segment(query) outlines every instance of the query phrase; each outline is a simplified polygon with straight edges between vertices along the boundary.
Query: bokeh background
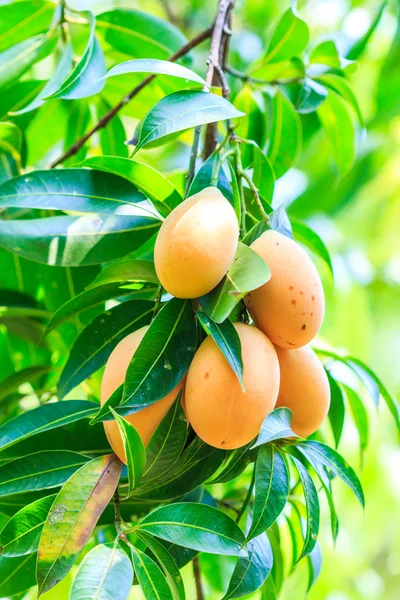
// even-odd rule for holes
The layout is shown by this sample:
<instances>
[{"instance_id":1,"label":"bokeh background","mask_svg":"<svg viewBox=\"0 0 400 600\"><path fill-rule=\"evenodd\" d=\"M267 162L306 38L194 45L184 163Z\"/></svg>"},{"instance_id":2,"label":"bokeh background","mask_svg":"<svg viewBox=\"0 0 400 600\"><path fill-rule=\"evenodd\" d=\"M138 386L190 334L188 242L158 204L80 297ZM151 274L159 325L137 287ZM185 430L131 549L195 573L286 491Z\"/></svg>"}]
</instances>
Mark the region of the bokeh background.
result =
<instances>
[{"instance_id":1,"label":"bokeh background","mask_svg":"<svg viewBox=\"0 0 400 600\"><path fill-rule=\"evenodd\" d=\"M327 295L327 316L321 335L321 339L362 359L374 369L393 393L400 392L400 38L399 3L394 0L385 4L380 22L359 62L359 68L350 78L366 121L366 131L359 135L358 156L354 169L341 180L338 176L323 134L312 135L296 165L277 183L273 207L285 203L290 215L308 221L320 234L331 252L334 268L334 284L325 264L319 264ZM400 595L400 446L393 421L384 405L378 413L366 398L370 419L369 444L361 461L357 429L348 417L340 450L353 466L359 469L367 500L365 514L341 483L335 485L335 495L341 527L336 547L332 545L328 511L324 504L320 541L323 552L323 568L319 579L309 596L311 600L398 600ZM310 0L297 3L299 12L310 27L313 42L334 38L343 53L363 35L382 6L378 1ZM243 67L263 50L268 28L290 4L281 0L237 0L233 26L232 50L236 63ZM70 6L80 10L88 8L98 13L113 6L138 8L166 18L169 12L189 37L211 23L215 10L216 0L152 0L115 2L71 0ZM229 559L217 559L205 556L201 558L206 599L220 599L233 565ZM157 155L158 167L165 170L178 182L186 166L189 149L184 136L178 144L160 149ZM284 585L282 600L300 600L304 598L307 576L306 565L301 564ZM123 117L127 131L132 131L143 101L141 95ZM51 138L47 147L32 148L31 160L39 167L47 164L51 145ZM67 600L70 577L61 586L42 597L46 600ZM45 125L51 137L52 126L49 115L42 115L28 126L41 132ZM204 71L206 50L206 45L194 55L194 68ZM195 598L191 567L186 567L185 574L189 599ZM45 63L35 66L37 79L50 66ZM109 89L109 101L122 95L116 86ZM311 118L303 121L305 137L314 124ZM138 591L134 591L131 598L139 598Z\"/></svg>"}]
</instances>

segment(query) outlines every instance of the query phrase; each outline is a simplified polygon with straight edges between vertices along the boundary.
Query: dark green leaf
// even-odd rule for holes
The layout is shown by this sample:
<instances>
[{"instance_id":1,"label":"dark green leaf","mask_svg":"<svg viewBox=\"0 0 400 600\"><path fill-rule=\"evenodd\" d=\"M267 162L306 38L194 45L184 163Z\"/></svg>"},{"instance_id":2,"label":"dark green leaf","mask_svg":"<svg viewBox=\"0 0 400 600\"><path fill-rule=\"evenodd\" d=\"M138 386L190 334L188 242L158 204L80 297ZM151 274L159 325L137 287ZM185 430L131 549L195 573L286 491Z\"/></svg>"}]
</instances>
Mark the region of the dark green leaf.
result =
<instances>
[{"instance_id":1,"label":"dark green leaf","mask_svg":"<svg viewBox=\"0 0 400 600\"><path fill-rule=\"evenodd\" d=\"M244 541L244 535L236 523L225 513L213 507L195 503L176 503L158 508L142 519L136 527L157 537L195 550L208 552L212 554L233 555L239 555Z\"/></svg>"},{"instance_id":2,"label":"dark green leaf","mask_svg":"<svg viewBox=\"0 0 400 600\"><path fill-rule=\"evenodd\" d=\"M6 524L0 533L0 555L9 556L21 556L32 553L37 551L43 526L47 518L48 513L56 495L50 495L40 499L26 506L16 513Z\"/></svg>"},{"instance_id":3,"label":"dark green leaf","mask_svg":"<svg viewBox=\"0 0 400 600\"><path fill-rule=\"evenodd\" d=\"M201 324L207 335L211 335L237 377L244 391L243 370L243 366L241 350L241 344L239 336L234 326L228 319L219 324L210 320L204 312L198 311L196 314Z\"/></svg>"},{"instance_id":4,"label":"dark green leaf","mask_svg":"<svg viewBox=\"0 0 400 600\"><path fill-rule=\"evenodd\" d=\"M141 437L133 425L114 411L112 407L110 409L118 425L119 431L122 439L127 462L128 476L128 490L127 497L130 497L135 487L137 487L139 481L145 469L146 461L146 450L143 444Z\"/></svg>"},{"instance_id":5,"label":"dark green leaf","mask_svg":"<svg viewBox=\"0 0 400 600\"><path fill-rule=\"evenodd\" d=\"M299 560L304 557L309 555L313 550L316 544L319 531L320 517L320 510L318 494L313 481L307 470L299 460L292 456L292 458L299 474L303 489L307 514L307 523L304 544Z\"/></svg>"},{"instance_id":6,"label":"dark green leaf","mask_svg":"<svg viewBox=\"0 0 400 600\"><path fill-rule=\"evenodd\" d=\"M273 561L272 549L267 535L264 533L249 542L246 546L248 554L239 558L232 575L226 595L224 596L224 600L246 596L253 593L261 587L271 572Z\"/></svg>"},{"instance_id":7,"label":"dark green leaf","mask_svg":"<svg viewBox=\"0 0 400 600\"><path fill-rule=\"evenodd\" d=\"M292 58L302 52L308 43L309 37L309 30L307 24L298 17L293 9L291 8L284 13L273 32L264 58L264 62L277 62Z\"/></svg>"},{"instance_id":8,"label":"dark green leaf","mask_svg":"<svg viewBox=\"0 0 400 600\"><path fill-rule=\"evenodd\" d=\"M56 450L58 451L37 452L14 460L5 464L0 467L0 496L4 496L17 493L23 493L36 490L50 489L62 485L78 469L88 461L88 458L80 454L66 450Z\"/></svg>"},{"instance_id":9,"label":"dark green leaf","mask_svg":"<svg viewBox=\"0 0 400 600\"><path fill-rule=\"evenodd\" d=\"M42 532L38 553L37 578L40 595L53 587L66 575L90 537L95 526L101 514L111 499L117 486L121 470L121 463L114 454L100 457L89 462L71 477L57 495Z\"/></svg>"},{"instance_id":10,"label":"dark green leaf","mask_svg":"<svg viewBox=\"0 0 400 600\"><path fill-rule=\"evenodd\" d=\"M13 179L0 186L0 208L36 208L50 210L63 210L67 211L109 213L121 212L122 207L127 204L137 207L137 203L145 199L133 185L121 177L95 170L81 169L62 169L58 170L36 171Z\"/></svg>"},{"instance_id":11,"label":"dark green leaf","mask_svg":"<svg viewBox=\"0 0 400 600\"><path fill-rule=\"evenodd\" d=\"M98 156L86 159L81 165L123 177L134 184L145 196L149 198L162 216L167 216L171 210L183 200L179 193L169 180L162 174L154 168L139 161L117 157L105 156Z\"/></svg>"},{"instance_id":12,"label":"dark green leaf","mask_svg":"<svg viewBox=\"0 0 400 600\"><path fill-rule=\"evenodd\" d=\"M147 73L171 76L198 83L202 85L206 85L206 82L201 77L191 70L179 64L178 64L164 60L146 58L127 61L114 66L108 72L106 76L107 77L130 73Z\"/></svg>"},{"instance_id":13,"label":"dark green leaf","mask_svg":"<svg viewBox=\"0 0 400 600\"><path fill-rule=\"evenodd\" d=\"M106 42L120 51L134 57L141 58L153 58L166 59L188 41L183 34L173 25L164 20L147 13L127 8L117 8L97 15L97 29L101 32Z\"/></svg>"},{"instance_id":14,"label":"dark green leaf","mask_svg":"<svg viewBox=\"0 0 400 600\"><path fill-rule=\"evenodd\" d=\"M328 377L330 389L330 395L331 401L328 415L334 438L336 449L339 445L343 431L345 416L345 406L343 389L332 376L329 371L326 371Z\"/></svg>"},{"instance_id":15,"label":"dark green leaf","mask_svg":"<svg viewBox=\"0 0 400 600\"><path fill-rule=\"evenodd\" d=\"M133 571L131 562L127 554L116 544L101 544L96 546L87 554L82 562L76 575L69 596L69 600L109 600L111 597L114 600L127 600L131 589L133 577Z\"/></svg>"},{"instance_id":16,"label":"dark green leaf","mask_svg":"<svg viewBox=\"0 0 400 600\"><path fill-rule=\"evenodd\" d=\"M0 594L2 598L12 597L25 591L34 586L36 582L35 574L36 562L36 554L32 554L24 556L11 558L0 556Z\"/></svg>"},{"instance_id":17,"label":"dark green leaf","mask_svg":"<svg viewBox=\"0 0 400 600\"><path fill-rule=\"evenodd\" d=\"M188 194L188 196L191 196L210 186L216 186L230 203L233 204L233 198L231 186L222 167L219 152L214 151L207 159L198 170L191 184Z\"/></svg>"},{"instance_id":18,"label":"dark green leaf","mask_svg":"<svg viewBox=\"0 0 400 600\"><path fill-rule=\"evenodd\" d=\"M280 407L272 411L264 420L258 438L251 448L255 448L266 443L283 438L299 437L291 430L292 417L292 413L290 409L284 407Z\"/></svg>"},{"instance_id":19,"label":"dark green leaf","mask_svg":"<svg viewBox=\"0 0 400 600\"><path fill-rule=\"evenodd\" d=\"M185 600L186 596L183 581L177 565L171 554L162 542L150 535L146 534L142 532L137 532L139 537L151 551L159 563L169 586L173 600Z\"/></svg>"},{"instance_id":20,"label":"dark green leaf","mask_svg":"<svg viewBox=\"0 0 400 600\"><path fill-rule=\"evenodd\" d=\"M273 445L269 444L262 447L259 452L256 463L255 482L255 497L251 527L247 537L248 541L249 540L258 536L271 526L285 507L289 492L289 475L285 460Z\"/></svg>"},{"instance_id":21,"label":"dark green leaf","mask_svg":"<svg viewBox=\"0 0 400 600\"><path fill-rule=\"evenodd\" d=\"M151 324L135 353L127 371L125 382L122 404L125 408L133 408L132 412L149 405L166 396L180 381L187 371L196 349L197 339L196 323L192 307L189 301L174 298L164 305Z\"/></svg>"},{"instance_id":22,"label":"dark green leaf","mask_svg":"<svg viewBox=\"0 0 400 600\"><path fill-rule=\"evenodd\" d=\"M81 400L73 400L69 401L49 403L22 414L0 426L0 451L20 441L48 430L54 429L59 427L93 415L98 409L98 403Z\"/></svg>"},{"instance_id":23,"label":"dark green leaf","mask_svg":"<svg viewBox=\"0 0 400 600\"><path fill-rule=\"evenodd\" d=\"M61 398L68 394L71 390L104 365L116 345L127 335L147 324L150 320L154 307L153 303L139 300L123 303L96 317L88 327L79 335L71 349L69 358L59 379L58 390Z\"/></svg>"},{"instance_id":24,"label":"dark green leaf","mask_svg":"<svg viewBox=\"0 0 400 600\"><path fill-rule=\"evenodd\" d=\"M157 219L146 216L140 216L91 214L77 217L59 216L46 218L25 220L6 220L0 221L0 245L10 251L31 260L50 265L75 266L93 265L120 258L137 249L156 233L161 223Z\"/></svg>"},{"instance_id":25,"label":"dark green leaf","mask_svg":"<svg viewBox=\"0 0 400 600\"><path fill-rule=\"evenodd\" d=\"M289 168L293 166L301 149L302 137L302 128L300 118L290 101L278 90L272 99L272 126L267 155L273 167L277 179L281 177ZM320 108L325 107L326 101Z\"/></svg>"},{"instance_id":26,"label":"dark green leaf","mask_svg":"<svg viewBox=\"0 0 400 600\"><path fill-rule=\"evenodd\" d=\"M138 141L135 149L135 153L144 146L167 135L201 125L217 121L243 116L232 104L223 98L214 94L201 91L179 91L165 97L152 108L143 120Z\"/></svg>"},{"instance_id":27,"label":"dark green leaf","mask_svg":"<svg viewBox=\"0 0 400 600\"><path fill-rule=\"evenodd\" d=\"M354 493L364 508L365 502L364 495L361 484L356 474L352 468L343 458L338 452L326 445L320 442L310 440L302 442L296 446L311 463L313 459L318 461L327 467L336 475L342 479Z\"/></svg>"},{"instance_id":28,"label":"dark green leaf","mask_svg":"<svg viewBox=\"0 0 400 600\"><path fill-rule=\"evenodd\" d=\"M90 28L88 41L84 53L72 72L54 92L48 95L48 98L60 98L72 100L83 98L97 94L101 91L105 83L102 79L106 72L106 68L105 61L101 47L95 36L96 19L90 11L85 11L81 14L88 20Z\"/></svg>"},{"instance_id":29,"label":"dark green leaf","mask_svg":"<svg viewBox=\"0 0 400 600\"><path fill-rule=\"evenodd\" d=\"M267 223L264 221L262 221L258 223L253 227L247 233L242 240L242 243L247 244L245 245L249 246L268 229Z\"/></svg>"},{"instance_id":30,"label":"dark green leaf","mask_svg":"<svg viewBox=\"0 0 400 600\"><path fill-rule=\"evenodd\" d=\"M229 315L238 302L250 291L261 286L269 280L271 275L270 271L264 260L255 252L244 244L239 242L235 256L226 276L214 290L208 294L200 298L200 303L203 309L210 318L217 323L222 323Z\"/></svg>"},{"instance_id":31,"label":"dark green leaf","mask_svg":"<svg viewBox=\"0 0 400 600\"><path fill-rule=\"evenodd\" d=\"M294 238L302 243L323 260L324 260L333 275L333 268L329 252L324 243L317 233L306 224L296 219L292 218L291 221Z\"/></svg>"},{"instance_id":32,"label":"dark green leaf","mask_svg":"<svg viewBox=\"0 0 400 600\"><path fill-rule=\"evenodd\" d=\"M208 483L212 484L217 483L224 483L233 480L241 474L247 466L249 464L255 460L257 453L249 451L252 444L252 441L250 443L232 452L226 463L218 473Z\"/></svg>"},{"instance_id":33,"label":"dark green leaf","mask_svg":"<svg viewBox=\"0 0 400 600\"><path fill-rule=\"evenodd\" d=\"M137 548L131 546L132 559L135 573L143 592L144 598L147 600L173 600L172 592L171 591L166 578L158 565L147 555Z\"/></svg>"},{"instance_id":34,"label":"dark green leaf","mask_svg":"<svg viewBox=\"0 0 400 600\"><path fill-rule=\"evenodd\" d=\"M147 260L142 260L124 259L126 260L119 261L105 267L99 274L91 285L93 287L101 285L109 284L113 282L122 284L128 281L138 281L159 284L153 261ZM125 293L129 291L126 289Z\"/></svg>"}]
</instances>

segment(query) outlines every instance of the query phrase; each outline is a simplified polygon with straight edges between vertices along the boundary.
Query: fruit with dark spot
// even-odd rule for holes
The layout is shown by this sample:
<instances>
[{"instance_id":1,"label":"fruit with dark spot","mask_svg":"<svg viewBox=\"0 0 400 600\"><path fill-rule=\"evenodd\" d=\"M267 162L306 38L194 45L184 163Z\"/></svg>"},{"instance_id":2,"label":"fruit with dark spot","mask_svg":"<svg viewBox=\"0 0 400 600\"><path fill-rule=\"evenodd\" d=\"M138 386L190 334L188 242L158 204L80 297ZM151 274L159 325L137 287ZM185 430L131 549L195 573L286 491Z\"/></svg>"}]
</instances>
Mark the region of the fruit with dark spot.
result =
<instances>
[{"instance_id":1,"label":"fruit with dark spot","mask_svg":"<svg viewBox=\"0 0 400 600\"><path fill-rule=\"evenodd\" d=\"M107 362L102 380L100 400L102 406L115 390L124 382L127 369L133 356L149 326L145 326L125 337L114 349ZM153 433L177 397L183 386L183 379L167 396L143 410L124 417L129 422L136 428L142 439L143 443L147 445ZM120 432L117 424L114 420L104 421L105 431L110 444L114 451L121 460L126 464L126 457Z\"/></svg>"},{"instance_id":2,"label":"fruit with dark spot","mask_svg":"<svg viewBox=\"0 0 400 600\"><path fill-rule=\"evenodd\" d=\"M288 407L293 413L292 430L303 438L312 434L320 427L328 412L330 404L330 388L328 378L320 361L309 345L296 349L285 349L275 345L279 361L281 377L279 394L276 407Z\"/></svg>"},{"instance_id":3,"label":"fruit with dark spot","mask_svg":"<svg viewBox=\"0 0 400 600\"><path fill-rule=\"evenodd\" d=\"M285 348L296 348L306 345L315 337L321 326L324 316L325 304L323 288L317 269L304 249L293 240L273 230L268 230L255 240L251 246L267 263L271 271L271 277L268 282L245 297L245 303L255 323L269 338L273 343ZM279 247L275 246L278 238L280 242Z\"/></svg>"},{"instance_id":4,"label":"fruit with dark spot","mask_svg":"<svg viewBox=\"0 0 400 600\"><path fill-rule=\"evenodd\" d=\"M155 246L154 258L157 275L163 287L172 295L181 298L196 298L208 293L219 283L226 273L234 257L238 242L238 223L233 207L216 187L209 187L190 197L173 210L164 222L158 234Z\"/></svg>"},{"instance_id":5,"label":"fruit with dark spot","mask_svg":"<svg viewBox=\"0 0 400 600\"><path fill-rule=\"evenodd\" d=\"M188 372L185 390L185 403L187 417L197 435L208 444L217 448L232 449L240 447L250 442L259 433L263 420L274 409L279 387L279 365L275 349L269 339L258 328L242 323L236 323L235 327L241 339L245 392L241 387L238 379L211 336L204 340L196 353ZM204 376L208 373L209 377Z\"/></svg>"}]
</instances>

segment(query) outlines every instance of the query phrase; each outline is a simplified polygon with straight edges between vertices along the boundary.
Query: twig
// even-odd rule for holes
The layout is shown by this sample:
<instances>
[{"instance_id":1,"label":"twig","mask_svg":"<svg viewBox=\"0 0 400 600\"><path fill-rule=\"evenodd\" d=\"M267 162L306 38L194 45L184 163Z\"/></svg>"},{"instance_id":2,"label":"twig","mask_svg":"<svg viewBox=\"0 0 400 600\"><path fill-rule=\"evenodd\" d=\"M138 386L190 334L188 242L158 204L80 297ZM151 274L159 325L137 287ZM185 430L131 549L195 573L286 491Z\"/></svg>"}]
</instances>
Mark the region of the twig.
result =
<instances>
[{"instance_id":1,"label":"twig","mask_svg":"<svg viewBox=\"0 0 400 600\"><path fill-rule=\"evenodd\" d=\"M197 600L204 600L204 596L202 587L201 578L201 574L199 562L199 558L195 557L193 560L193 569L195 581L196 586Z\"/></svg>"},{"instance_id":2,"label":"twig","mask_svg":"<svg viewBox=\"0 0 400 600\"><path fill-rule=\"evenodd\" d=\"M50 164L48 168L53 168L64 162L68 158L75 155L90 138L99 130L107 126L113 117L143 89L157 77L154 73L146 78L126 95L99 120L97 124L93 127L83 136L78 140L62 155ZM169 61L174 62L186 54L195 47L205 40L209 38L214 28L211 26L200 33L176 52L168 58Z\"/></svg>"},{"instance_id":3,"label":"twig","mask_svg":"<svg viewBox=\"0 0 400 600\"><path fill-rule=\"evenodd\" d=\"M122 522L120 510L120 498L118 488L115 490L114 497L114 509L115 513L114 522L118 537L126 542L127 542L127 539L125 534L123 531L121 526Z\"/></svg>"},{"instance_id":4,"label":"twig","mask_svg":"<svg viewBox=\"0 0 400 600\"><path fill-rule=\"evenodd\" d=\"M264 85L274 85L296 83L300 82L305 78L301 77L296 77L284 79L278 79L268 80L255 77L252 76L240 71L229 65L225 65L224 70L235 77L240 79L246 82L254 83Z\"/></svg>"},{"instance_id":5,"label":"twig","mask_svg":"<svg viewBox=\"0 0 400 600\"><path fill-rule=\"evenodd\" d=\"M252 477L246 497L238 515L235 522L239 523L242 517L246 510L252 495L255 482L255 467L254 465Z\"/></svg>"}]
</instances>

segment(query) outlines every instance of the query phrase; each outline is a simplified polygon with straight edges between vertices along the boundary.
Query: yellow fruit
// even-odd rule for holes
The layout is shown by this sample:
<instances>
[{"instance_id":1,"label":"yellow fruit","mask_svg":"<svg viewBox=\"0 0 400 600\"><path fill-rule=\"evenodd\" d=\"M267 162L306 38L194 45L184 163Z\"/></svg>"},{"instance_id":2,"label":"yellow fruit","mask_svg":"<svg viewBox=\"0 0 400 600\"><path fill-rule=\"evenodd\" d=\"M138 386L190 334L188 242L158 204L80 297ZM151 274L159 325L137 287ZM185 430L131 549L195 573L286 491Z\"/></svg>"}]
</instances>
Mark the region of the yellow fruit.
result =
<instances>
[{"instance_id":1,"label":"yellow fruit","mask_svg":"<svg viewBox=\"0 0 400 600\"><path fill-rule=\"evenodd\" d=\"M115 390L124 382L127 369L133 356L149 326L145 326L125 337L114 349L107 362L102 380L100 401L102 406ZM153 433L175 400L183 385L183 379L167 396L150 406L124 418L136 428L142 439L144 446L148 444ZM114 451L123 463L127 462L122 440L117 423L113 420L104 422L105 431L110 444Z\"/></svg>"},{"instance_id":2,"label":"yellow fruit","mask_svg":"<svg viewBox=\"0 0 400 600\"><path fill-rule=\"evenodd\" d=\"M198 436L209 445L224 449L233 449L245 445L258 435L263 421L275 406L279 388L279 366L277 356L273 345L263 333L254 327L241 323L236 323L235 327L241 340L245 390L243 391L236 376L211 336L205 339L196 353L188 372L185 393L185 400L187 417Z\"/></svg>"},{"instance_id":3,"label":"yellow fruit","mask_svg":"<svg viewBox=\"0 0 400 600\"><path fill-rule=\"evenodd\" d=\"M293 414L292 427L293 431L302 437L307 437L316 431L320 426L328 413L330 404L330 388L327 376L321 363L311 347L307 346L292 350L284 349L277 346L275 348L278 356L281 376L279 395L276 406L290 408Z\"/></svg>"},{"instance_id":4,"label":"yellow fruit","mask_svg":"<svg viewBox=\"0 0 400 600\"><path fill-rule=\"evenodd\" d=\"M263 331L273 343L285 348L298 348L310 342L317 334L322 324L325 308L325 302L322 284L317 269L307 254L296 242L274 230L268 230L250 245L265 261L271 270L271 279L264 285L248 294L245 299L246 305L257 327Z\"/></svg>"},{"instance_id":5,"label":"yellow fruit","mask_svg":"<svg viewBox=\"0 0 400 600\"><path fill-rule=\"evenodd\" d=\"M233 259L238 244L238 223L234 210L230 204L216 187L209 187L190 197L172 211L165 220L157 236L154 256L157 275L163 287L172 295L179 298L196 298L210 292L221 280L227 271Z\"/></svg>"}]
</instances>

